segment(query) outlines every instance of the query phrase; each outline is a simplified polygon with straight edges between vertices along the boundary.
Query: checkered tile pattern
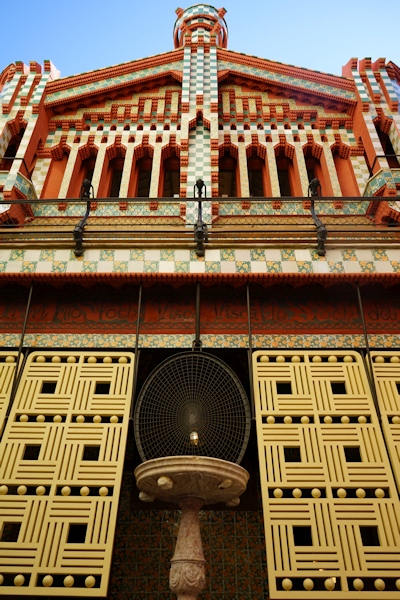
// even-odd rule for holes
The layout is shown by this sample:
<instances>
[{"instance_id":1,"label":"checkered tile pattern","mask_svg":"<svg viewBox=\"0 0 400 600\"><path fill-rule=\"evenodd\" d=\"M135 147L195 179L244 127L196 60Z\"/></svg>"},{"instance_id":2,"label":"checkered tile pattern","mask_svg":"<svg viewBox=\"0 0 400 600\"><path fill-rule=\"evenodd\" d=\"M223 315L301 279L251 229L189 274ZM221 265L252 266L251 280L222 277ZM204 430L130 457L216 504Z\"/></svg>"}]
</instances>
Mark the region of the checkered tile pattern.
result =
<instances>
[{"instance_id":1,"label":"checkered tile pattern","mask_svg":"<svg viewBox=\"0 0 400 600\"><path fill-rule=\"evenodd\" d=\"M146 249L122 249L116 250L87 249L83 257L76 258L71 250L0 250L0 272L13 273L190 273L319 273L400 273L400 249L380 250L358 249L346 250L328 249L325 257L319 257L313 249L288 249L206 249L204 257L197 257L194 250Z\"/></svg>"},{"instance_id":2,"label":"checkered tile pattern","mask_svg":"<svg viewBox=\"0 0 400 600\"><path fill-rule=\"evenodd\" d=\"M158 65L150 68L132 72L127 74L90 83L70 88L51 94L46 97L46 103L50 103L62 99L83 95L88 92L92 92L96 90L105 90L116 85L136 81L143 78L173 70L178 71L182 71L183 65L181 61L176 61L171 63L162 65Z\"/></svg>"},{"instance_id":3,"label":"checkered tile pattern","mask_svg":"<svg viewBox=\"0 0 400 600\"><path fill-rule=\"evenodd\" d=\"M32 182L35 188L38 198L40 198L48 171L51 163L51 158L38 158L36 162L35 168L32 177Z\"/></svg>"},{"instance_id":4,"label":"checkered tile pattern","mask_svg":"<svg viewBox=\"0 0 400 600\"><path fill-rule=\"evenodd\" d=\"M356 86L358 92L362 103L368 103L368 105L371 101L370 97L358 71L356 70L352 70L352 75L355 82Z\"/></svg>"},{"instance_id":5,"label":"checkered tile pattern","mask_svg":"<svg viewBox=\"0 0 400 600\"><path fill-rule=\"evenodd\" d=\"M356 179L359 190L361 195L364 195L364 192L369 179L369 171L364 157L358 156L351 156L350 158L353 169Z\"/></svg>"},{"instance_id":6,"label":"checkered tile pattern","mask_svg":"<svg viewBox=\"0 0 400 600\"><path fill-rule=\"evenodd\" d=\"M10 103L12 97L19 81L20 77L20 73L15 73L11 81L6 84L3 89L0 95L0 100L2 104L6 104Z\"/></svg>"},{"instance_id":7,"label":"checkered tile pattern","mask_svg":"<svg viewBox=\"0 0 400 600\"><path fill-rule=\"evenodd\" d=\"M280 73L276 73L255 67L220 60L218 63L218 71L230 70L234 72L239 72L245 74L251 74L280 84L281 85L286 83L289 85L303 88L312 93L313 89L316 93L320 91L339 98L356 100L354 92L334 87L289 76Z\"/></svg>"},{"instance_id":8,"label":"checkered tile pattern","mask_svg":"<svg viewBox=\"0 0 400 600\"><path fill-rule=\"evenodd\" d=\"M1 124L1 120L0 122L0 127L2 127L2 130L0 136L0 157L4 156L11 138L11 133L6 123Z\"/></svg>"}]
</instances>

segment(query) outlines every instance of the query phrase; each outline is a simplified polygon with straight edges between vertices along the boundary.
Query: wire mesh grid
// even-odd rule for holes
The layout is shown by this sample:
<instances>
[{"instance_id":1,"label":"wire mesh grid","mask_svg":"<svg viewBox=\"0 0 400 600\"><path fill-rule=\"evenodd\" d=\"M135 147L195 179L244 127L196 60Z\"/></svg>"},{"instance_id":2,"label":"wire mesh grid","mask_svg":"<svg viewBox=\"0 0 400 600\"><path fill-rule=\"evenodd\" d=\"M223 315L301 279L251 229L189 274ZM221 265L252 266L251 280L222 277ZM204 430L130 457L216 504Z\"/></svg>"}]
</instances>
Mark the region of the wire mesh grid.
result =
<instances>
[{"instance_id":1,"label":"wire mesh grid","mask_svg":"<svg viewBox=\"0 0 400 600\"><path fill-rule=\"evenodd\" d=\"M186 455L208 456L222 459L239 464L247 446L250 430L250 414L247 396L240 381L233 371L220 359L202 352L185 352L173 356L162 363L149 375L142 389L137 402L134 421L135 438L140 455L143 461L165 456ZM190 435L195 431L199 437L197 445L190 442Z\"/></svg>"}]
</instances>

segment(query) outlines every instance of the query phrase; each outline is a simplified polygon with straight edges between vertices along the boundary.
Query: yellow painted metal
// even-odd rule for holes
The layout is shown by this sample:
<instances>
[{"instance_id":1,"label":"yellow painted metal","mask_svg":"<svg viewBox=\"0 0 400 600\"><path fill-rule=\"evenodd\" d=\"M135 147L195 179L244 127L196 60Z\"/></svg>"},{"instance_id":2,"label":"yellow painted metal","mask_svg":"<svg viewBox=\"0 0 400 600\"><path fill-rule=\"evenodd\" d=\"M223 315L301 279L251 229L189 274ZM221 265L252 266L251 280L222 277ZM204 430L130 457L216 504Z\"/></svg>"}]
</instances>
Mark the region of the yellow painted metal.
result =
<instances>
[{"instance_id":1,"label":"yellow painted metal","mask_svg":"<svg viewBox=\"0 0 400 600\"><path fill-rule=\"evenodd\" d=\"M14 379L15 373L16 363L18 352L7 351L3 352L0 352L0 435L4 427L5 418L9 404Z\"/></svg>"},{"instance_id":2,"label":"yellow painted metal","mask_svg":"<svg viewBox=\"0 0 400 600\"><path fill-rule=\"evenodd\" d=\"M305 598L309 593L316 598L400 599L400 504L381 430L374 406L361 354L350 351L268 351L254 352L253 364L256 416L270 596L272 600Z\"/></svg>"},{"instance_id":3,"label":"yellow painted metal","mask_svg":"<svg viewBox=\"0 0 400 600\"><path fill-rule=\"evenodd\" d=\"M375 351L371 353L374 376L382 422L382 426L398 489L400 492L400 352L381 352Z\"/></svg>"},{"instance_id":4,"label":"yellow painted metal","mask_svg":"<svg viewBox=\"0 0 400 600\"><path fill-rule=\"evenodd\" d=\"M133 378L134 354L125 352L36 352L29 355L0 447L0 595L105 597L107 593L126 443Z\"/></svg>"}]
</instances>

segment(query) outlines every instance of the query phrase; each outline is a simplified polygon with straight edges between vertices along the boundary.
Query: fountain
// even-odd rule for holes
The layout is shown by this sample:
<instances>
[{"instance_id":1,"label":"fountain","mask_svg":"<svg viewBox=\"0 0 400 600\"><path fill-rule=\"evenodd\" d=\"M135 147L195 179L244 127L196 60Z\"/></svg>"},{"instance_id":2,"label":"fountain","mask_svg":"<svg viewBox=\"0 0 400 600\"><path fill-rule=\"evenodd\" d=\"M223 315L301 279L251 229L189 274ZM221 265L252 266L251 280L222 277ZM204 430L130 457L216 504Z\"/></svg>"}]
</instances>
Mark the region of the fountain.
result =
<instances>
[{"instance_id":1,"label":"fountain","mask_svg":"<svg viewBox=\"0 0 400 600\"><path fill-rule=\"evenodd\" d=\"M205 566L200 529L199 512L202 507L223 502L232 508L240 503L240 495L245 491L249 475L239 464L247 447L250 431L250 412L247 397L239 379L225 363L216 357L203 352L180 352L161 363L150 375L144 384L136 403L134 420L135 440L143 463L136 468L135 475L141 501L151 502L157 499L178 505L182 512L178 535L170 572L170 588L180 600L196 600L206 585Z\"/></svg>"},{"instance_id":2,"label":"fountain","mask_svg":"<svg viewBox=\"0 0 400 600\"><path fill-rule=\"evenodd\" d=\"M245 491L249 475L247 471L238 465L221 459L199 456L174 456L153 459L145 462L135 469L136 484L141 491L139 496L143 501L150 502L156 499L178 504L182 512L178 535L174 555L171 560L170 581L170 588L177 596L178 600L196 600L206 585L205 567L206 563L203 553L199 517L199 511L203 506L224 502L228 507L237 506L240 501L239 497Z\"/></svg>"}]
</instances>

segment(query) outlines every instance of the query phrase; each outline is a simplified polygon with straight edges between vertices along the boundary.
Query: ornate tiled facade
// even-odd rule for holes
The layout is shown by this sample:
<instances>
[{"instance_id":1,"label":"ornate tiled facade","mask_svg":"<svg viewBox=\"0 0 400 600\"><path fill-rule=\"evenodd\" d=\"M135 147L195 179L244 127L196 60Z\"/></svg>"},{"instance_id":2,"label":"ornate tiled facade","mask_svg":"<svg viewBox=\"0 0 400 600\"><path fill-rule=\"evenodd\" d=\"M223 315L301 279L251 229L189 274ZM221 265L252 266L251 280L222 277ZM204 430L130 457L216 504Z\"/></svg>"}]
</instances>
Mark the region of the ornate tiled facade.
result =
<instances>
[{"instance_id":1,"label":"ornate tiled facade","mask_svg":"<svg viewBox=\"0 0 400 600\"><path fill-rule=\"evenodd\" d=\"M326 423L311 404L321 400L315 389L292 402L292 394L279 391L279 373L294 370L316 351L317 384L325 383L324 367L345 369L350 355L362 373L371 348L380 359L374 369L384 381L394 372L392 383L383 385L379 402L389 402L395 440L399 409L397 352L400 346L400 67L385 59L349 59L340 77L244 54L229 49L226 10L205 4L176 9L172 51L62 79L51 61L12 64L0 72L0 312L0 373L11 372L19 348L28 362L33 353L60 351L54 362L68 353L102 352L111 363L118 354L135 352L135 389L137 393L154 367L177 350L191 350L198 333L203 349L232 364L254 404L249 355L261 356L256 365L260 378L276 369L278 381L268 389L277 415L258 414L261 425L285 440L273 463L285 466L288 427L313 426L318 436ZM399 599L399 573L372 579L365 570L343 564L337 578L321 574L311 559L305 578L287 575L288 565L271 568L271 554L266 556L254 431L248 457L253 483L242 509L202 511L200 519L208 568L204 600L244 600L314 598ZM178 512L164 507L148 510L139 505L132 475L136 457L133 436L129 433L109 590L79 576L62 579L60 572L36 574L34 564L27 573L8 552L21 549L9 539L15 528L0 513L0 595L29 595L32 589L36 597L69 596L69 584L74 594L118 600L167 600L168 567L176 539ZM278 490L263 489L263 503L273 512L281 500L296 517L304 506L323 512L328 505L330 480L318 489L292 490L288 481L280 481ZM20 387L8 377L0 391L4 411L11 415L8 427L27 427L55 427L50 413L37 421L18 413L13 397L24 398ZM18 504L20 497L14 481L0 481L0 498ZM293 539L296 523L287 526L283 544L295 542L292 556L312 556ZM359 497L352 488L347 499L333 487L335 510ZM326 406L345 406L345 401L328 387L323 400ZM386 499L367 490L370 510L386 505ZM309 183L315 177L320 183L312 216ZM368 416L379 408L372 379ZM90 198L81 197L84 178L94 187ZM24 501L40 506L39 492L29 492ZM201 211L197 200L196 181L203 180ZM309 411L299 418L295 403L302 401ZM396 562L399 553L394 543L390 550ZM357 387L351 376L345 385ZM82 224L88 202L90 214Z\"/></svg>"}]
</instances>

